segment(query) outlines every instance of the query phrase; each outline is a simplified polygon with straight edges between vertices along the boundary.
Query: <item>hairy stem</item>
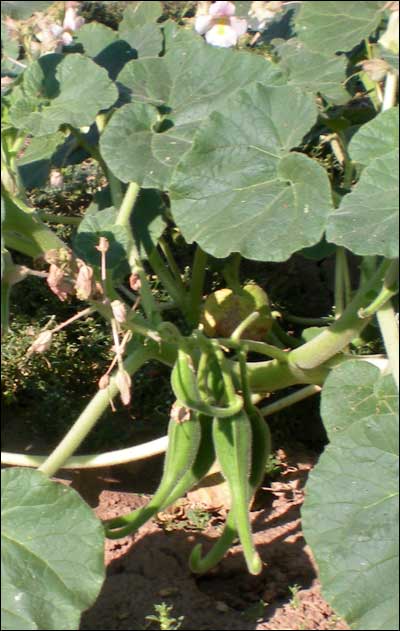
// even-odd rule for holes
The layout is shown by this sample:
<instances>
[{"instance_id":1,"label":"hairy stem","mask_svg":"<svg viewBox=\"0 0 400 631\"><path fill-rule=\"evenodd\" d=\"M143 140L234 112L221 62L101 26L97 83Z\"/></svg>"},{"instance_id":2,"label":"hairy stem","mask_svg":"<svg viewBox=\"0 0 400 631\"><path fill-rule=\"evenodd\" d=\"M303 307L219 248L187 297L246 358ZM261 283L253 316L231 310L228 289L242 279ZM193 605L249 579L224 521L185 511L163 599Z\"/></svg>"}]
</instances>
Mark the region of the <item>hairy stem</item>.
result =
<instances>
[{"instance_id":1,"label":"hairy stem","mask_svg":"<svg viewBox=\"0 0 400 631\"><path fill-rule=\"evenodd\" d=\"M56 448L38 469L48 476L53 476L64 463L76 450L90 432L106 409L110 402L119 392L115 377L111 377L108 388L98 391L66 435ZM144 348L140 348L127 357L124 363L125 370L131 375L137 371L143 364L151 358L151 354Z\"/></svg>"}]
</instances>

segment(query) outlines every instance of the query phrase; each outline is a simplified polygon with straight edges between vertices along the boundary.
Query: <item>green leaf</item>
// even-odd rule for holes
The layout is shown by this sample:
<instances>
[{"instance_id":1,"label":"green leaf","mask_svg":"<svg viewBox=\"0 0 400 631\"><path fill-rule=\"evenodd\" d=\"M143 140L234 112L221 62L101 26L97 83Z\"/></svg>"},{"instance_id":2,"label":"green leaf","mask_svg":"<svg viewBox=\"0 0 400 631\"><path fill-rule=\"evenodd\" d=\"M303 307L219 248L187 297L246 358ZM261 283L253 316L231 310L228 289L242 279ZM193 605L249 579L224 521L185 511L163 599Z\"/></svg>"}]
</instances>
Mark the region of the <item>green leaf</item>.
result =
<instances>
[{"instance_id":1,"label":"green leaf","mask_svg":"<svg viewBox=\"0 0 400 631\"><path fill-rule=\"evenodd\" d=\"M206 120L214 110L223 110L239 89L258 80L275 85L280 79L280 74L273 65L260 57L225 49L218 49L207 45L195 34L183 30L173 40L164 58L145 59L128 63L117 78L130 92L133 105L127 106L114 114L102 137L100 145L102 154L112 172L125 182L135 181L145 188L168 188L173 169L184 152L190 148L193 136L202 121ZM160 107L160 126L154 127L156 112L149 105ZM144 159L147 165L144 169Z\"/></svg>"},{"instance_id":2,"label":"green leaf","mask_svg":"<svg viewBox=\"0 0 400 631\"><path fill-rule=\"evenodd\" d=\"M120 26L120 31L132 29L143 26L150 23L156 22L163 12L163 7L161 2L155 1L150 2L144 1L137 2L133 5L128 7L124 12L124 16Z\"/></svg>"},{"instance_id":3,"label":"green leaf","mask_svg":"<svg viewBox=\"0 0 400 631\"><path fill-rule=\"evenodd\" d=\"M104 579L104 535L102 526L91 510L75 491L61 484L54 483L38 471L15 468L1 471L2 496L1 501L2 527L2 629L7 630L47 629L62 630L78 629L81 613L93 604L98 595Z\"/></svg>"},{"instance_id":4,"label":"green leaf","mask_svg":"<svg viewBox=\"0 0 400 631\"><path fill-rule=\"evenodd\" d=\"M399 150L396 149L385 155L375 159L366 167L361 176L360 180L351 193L344 197L340 207L331 214L328 221L327 236L328 241L344 246L356 254L366 256L380 255L390 258L397 258L399 233L398 221L399 205L399 180L396 172L399 161Z\"/></svg>"},{"instance_id":5,"label":"green leaf","mask_svg":"<svg viewBox=\"0 0 400 631\"><path fill-rule=\"evenodd\" d=\"M2 21L1 26L1 42L2 50L1 69L3 74L20 74L22 70L22 66L12 60L18 60L20 48L17 40L12 38L5 24Z\"/></svg>"},{"instance_id":6,"label":"green leaf","mask_svg":"<svg viewBox=\"0 0 400 631\"><path fill-rule=\"evenodd\" d=\"M73 242L74 251L90 265L100 268L101 264L101 256L96 247L99 243L100 237L106 237L109 242L109 249L106 257L107 269L111 271L114 276L129 273L129 267L127 262L130 246L130 234L126 227L115 224L117 216L117 211L113 206L106 209L96 212L87 213L78 228L78 230Z\"/></svg>"},{"instance_id":7,"label":"green leaf","mask_svg":"<svg viewBox=\"0 0 400 631\"><path fill-rule=\"evenodd\" d=\"M192 150L184 156L177 168L171 186L172 213L187 242L195 241L207 252L219 259L237 251L249 259L271 261L283 261L296 251L320 241L328 214L332 207L329 182L325 170L306 155L292 152L316 120L317 110L313 100L292 87L268 87L256 85L239 94L225 106L224 114L214 113L196 135Z\"/></svg>"},{"instance_id":8,"label":"green leaf","mask_svg":"<svg viewBox=\"0 0 400 631\"><path fill-rule=\"evenodd\" d=\"M75 38L77 44L82 46L86 55L94 59L97 64L107 70L111 79L115 80L118 75L126 63L131 60L137 58L137 52L130 47L128 43L119 39L116 31L100 23L92 22L85 25L77 31Z\"/></svg>"},{"instance_id":9,"label":"green leaf","mask_svg":"<svg viewBox=\"0 0 400 631\"><path fill-rule=\"evenodd\" d=\"M18 128L38 136L56 132L61 125L68 124L77 128L91 125L99 111L109 108L118 99L118 92L116 86L109 78L106 71L90 59L80 54L70 54L63 58L58 55L47 55L34 62L24 74L23 88L26 96L13 105L10 111L10 120Z\"/></svg>"},{"instance_id":10,"label":"green leaf","mask_svg":"<svg viewBox=\"0 0 400 631\"><path fill-rule=\"evenodd\" d=\"M306 1L302 3L301 9L296 18L296 24L298 36L308 49L325 55L329 55L338 52L345 52L349 51L370 35L377 27L383 18L381 10L384 3L368 0L355 2L349 1L325 1Z\"/></svg>"},{"instance_id":11,"label":"green leaf","mask_svg":"<svg viewBox=\"0 0 400 631\"><path fill-rule=\"evenodd\" d=\"M383 112L361 127L358 132L354 135L349 146L349 153L352 160L361 164L367 166L375 159L382 156L387 156L398 146L399 126L399 107L393 107Z\"/></svg>"},{"instance_id":12,"label":"green leaf","mask_svg":"<svg viewBox=\"0 0 400 631\"><path fill-rule=\"evenodd\" d=\"M90 22L92 23L85 24L77 31L74 37L77 44L81 44L86 54L93 58L100 54L105 48L111 45L118 40L118 35L116 31L103 24L96 22Z\"/></svg>"},{"instance_id":13,"label":"green leaf","mask_svg":"<svg viewBox=\"0 0 400 631\"><path fill-rule=\"evenodd\" d=\"M24 187L28 189L40 187L45 185L48 179L51 165L51 159L58 147L64 144L65 140L65 136L61 131L55 133L30 139L29 144L25 151L23 156L17 162L17 164Z\"/></svg>"},{"instance_id":14,"label":"green leaf","mask_svg":"<svg viewBox=\"0 0 400 631\"><path fill-rule=\"evenodd\" d=\"M3 0L1 4L1 14L9 16L15 19L28 19L34 12L45 11L54 2L50 1L39 1Z\"/></svg>"},{"instance_id":15,"label":"green leaf","mask_svg":"<svg viewBox=\"0 0 400 631\"><path fill-rule=\"evenodd\" d=\"M154 189L141 189L138 196L131 219L131 225L132 231L140 257L145 260L157 246L158 241L164 231L166 226L165 217L166 205L159 191Z\"/></svg>"},{"instance_id":16,"label":"green leaf","mask_svg":"<svg viewBox=\"0 0 400 631\"><path fill-rule=\"evenodd\" d=\"M302 42L295 38L277 46L277 51L280 57L280 67L288 76L288 83L309 92L322 94L327 99L339 103L344 103L349 99L349 95L343 85L347 62L345 56L334 56L308 50Z\"/></svg>"},{"instance_id":17,"label":"green leaf","mask_svg":"<svg viewBox=\"0 0 400 631\"><path fill-rule=\"evenodd\" d=\"M302 511L303 528L306 540L311 547L319 568L324 596L339 615L344 616L352 629L394 631L399 628L398 613L398 432L398 399L394 382L391 376L382 376L377 368L365 362L350 361L333 370L325 383L322 395L322 416L330 443L309 477L306 498Z\"/></svg>"},{"instance_id":18,"label":"green leaf","mask_svg":"<svg viewBox=\"0 0 400 631\"><path fill-rule=\"evenodd\" d=\"M157 57L161 52L163 45L163 39L161 29L159 25L150 23L139 26L134 26L124 20L122 21L119 31L121 39L126 41L132 48L136 50L140 59L148 57Z\"/></svg>"}]
</instances>

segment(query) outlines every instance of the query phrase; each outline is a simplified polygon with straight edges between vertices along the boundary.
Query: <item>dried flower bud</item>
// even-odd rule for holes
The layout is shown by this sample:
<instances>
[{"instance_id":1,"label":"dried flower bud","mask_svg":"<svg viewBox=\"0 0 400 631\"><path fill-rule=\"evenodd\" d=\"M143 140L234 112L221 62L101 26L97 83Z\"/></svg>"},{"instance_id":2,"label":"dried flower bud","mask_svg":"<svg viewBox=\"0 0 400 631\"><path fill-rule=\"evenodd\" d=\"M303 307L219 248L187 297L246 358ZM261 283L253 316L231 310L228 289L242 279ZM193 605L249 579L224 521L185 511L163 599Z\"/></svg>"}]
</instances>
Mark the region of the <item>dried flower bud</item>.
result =
<instances>
[{"instance_id":1,"label":"dried flower bud","mask_svg":"<svg viewBox=\"0 0 400 631\"><path fill-rule=\"evenodd\" d=\"M109 242L107 238L105 237L100 237L99 243L96 247L97 250L101 252L105 253L108 251L109 247Z\"/></svg>"},{"instance_id":2,"label":"dried flower bud","mask_svg":"<svg viewBox=\"0 0 400 631\"><path fill-rule=\"evenodd\" d=\"M51 263L49 273L47 279L47 283L51 290L61 301L65 301L69 295L73 293L71 284L67 280L63 270L56 265L52 264Z\"/></svg>"},{"instance_id":3,"label":"dried flower bud","mask_svg":"<svg viewBox=\"0 0 400 631\"><path fill-rule=\"evenodd\" d=\"M171 408L170 415L171 420L172 420L179 424L190 420L191 416L191 410L177 401L175 401Z\"/></svg>"},{"instance_id":4,"label":"dried flower bud","mask_svg":"<svg viewBox=\"0 0 400 631\"><path fill-rule=\"evenodd\" d=\"M131 398L131 391L130 393L131 385L131 378L127 371L123 370L119 370L116 376L116 383L120 393L121 400L124 405L129 405Z\"/></svg>"},{"instance_id":5,"label":"dried flower bud","mask_svg":"<svg viewBox=\"0 0 400 631\"><path fill-rule=\"evenodd\" d=\"M43 331L28 349L28 354L37 353L44 353L50 348L53 334L52 332L47 330L48 331Z\"/></svg>"},{"instance_id":6,"label":"dried flower bud","mask_svg":"<svg viewBox=\"0 0 400 631\"><path fill-rule=\"evenodd\" d=\"M133 273L130 277L129 280L129 284L132 291L136 292L140 291L141 287L141 281L139 276L137 273Z\"/></svg>"},{"instance_id":7,"label":"dried flower bud","mask_svg":"<svg viewBox=\"0 0 400 631\"><path fill-rule=\"evenodd\" d=\"M91 295L93 286L92 282L93 278L93 269L82 261L78 259L77 263L79 268L78 275L75 284L75 288L78 299L83 300L87 300Z\"/></svg>"},{"instance_id":8,"label":"dried flower bud","mask_svg":"<svg viewBox=\"0 0 400 631\"><path fill-rule=\"evenodd\" d=\"M50 174L50 186L53 188L62 188L64 183L64 179L62 173L57 169L53 169Z\"/></svg>"},{"instance_id":9,"label":"dried flower bud","mask_svg":"<svg viewBox=\"0 0 400 631\"><path fill-rule=\"evenodd\" d=\"M109 386L110 380L110 379L108 374L104 374L100 379L98 383L98 387L102 390L107 388Z\"/></svg>"},{"instance_id":10,"label":"dried flower bud","mask_svg":"<svg viewBox=\"0 0 400 631\"><path fill-rule=\"evenodd\" d=\"M118 323L122 323L126 322L127 315L126 308L125 304L119 300L115 300L111 302L111 306L114 318Z\"/></svg>"},{"instance_id":11,"label":"dried flower bud","mask_svg":"<svg viewBox=\"0 0 400 631\"><path fill-rule=\"evenodd\" d=\"M361 61L357 66L362 68L363 71L366 72L369 77L372 81L379 82L383 81L386 75L390 68L390 65L386 61L382 59L377 58L375 59L370 59Z\"/></svg>"}]
</instances>

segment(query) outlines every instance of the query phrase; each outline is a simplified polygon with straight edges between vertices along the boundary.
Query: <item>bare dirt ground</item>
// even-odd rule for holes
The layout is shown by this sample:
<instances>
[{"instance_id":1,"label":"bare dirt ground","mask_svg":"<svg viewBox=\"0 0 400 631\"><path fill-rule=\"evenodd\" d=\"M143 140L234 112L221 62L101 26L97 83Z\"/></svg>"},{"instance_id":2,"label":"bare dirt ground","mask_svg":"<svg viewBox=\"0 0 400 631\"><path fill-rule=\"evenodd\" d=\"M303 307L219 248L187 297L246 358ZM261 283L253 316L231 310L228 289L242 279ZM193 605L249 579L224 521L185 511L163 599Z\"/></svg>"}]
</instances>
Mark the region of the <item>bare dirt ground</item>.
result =
<instances>
[{"instance_id":1,"label":"bare dirt ground","mask_svg":"<svg viewBox=\"0 0 400 631\"><path fill-rule=\"evenodd\" d=\"M252 576L247 573L240 546L234 546L219 566L206 575L199 577L190 573L187 561L193 545L201 541L206 549L216 537L223 523L224 509L217 506L218 501L209 501L207 506L198 503L204 496L197 494L190 495L173 509L147 524L135 536L106 542L105 555L107 578L97 602L82 618L81 630L110 629L159 629L159 624L146 622L146 616L154 614L154 605L164 602L173 607L171 615L176 618L183 617L181 629L185 630L344 629L350 628L337 617L321 596L316 567L301 531L300 509L304 496L302 488L317 455L300 447L290 452L278 451L282 471L273 482L267 482L254 501L252 521L256 544L265 565L261 576ZM114 469L112 479L91 474L77 477L73 483L92 505L99 518L110 518L146 503L149 496L111 489L122 487ZM198 530L199 523L189 518L193 510L201 517L206 509L211 516L204 530ZM150 481L156 468L149 462L141 465L140 478Z\"/></svg>"}]
</instances>

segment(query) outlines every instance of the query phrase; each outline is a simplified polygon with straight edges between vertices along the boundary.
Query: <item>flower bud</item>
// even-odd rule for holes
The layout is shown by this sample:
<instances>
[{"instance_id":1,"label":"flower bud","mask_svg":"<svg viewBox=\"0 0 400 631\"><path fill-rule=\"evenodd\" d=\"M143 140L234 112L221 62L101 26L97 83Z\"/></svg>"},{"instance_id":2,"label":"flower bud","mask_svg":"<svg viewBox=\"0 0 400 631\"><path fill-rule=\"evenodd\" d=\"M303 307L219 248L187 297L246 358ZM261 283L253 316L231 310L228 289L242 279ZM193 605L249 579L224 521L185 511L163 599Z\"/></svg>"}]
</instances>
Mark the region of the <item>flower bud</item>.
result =
<instances>
[{"instance_id":1,"label":"flower bud","mask_svg":"<svg viewBox=\"0 0 400 631\"><path fill-rule=\"evenodd\" d=\"M129 280L129 284L132 291L136 292L140 291L141 287L141 281L139 276L137 273L133 273L130 277Z\"/></svg>"},{"instance_id":2,"label":"flower bud","mask_svg":"<svg viewBox=\"0 0 400 631\"><path fill-rule=\"evenodd\" d=\"M98 383L98 386L100 390L106 389L109 385L110 381L109 375L108 374L104 374L100 379Z\"/></svg>"},{"instance_id":3,"label":"flower bud","mask_svg":"<svg viewBox=\"0 0 400 631\"><path fill-rule=\"evenodd\" d=\"M42 332L29 348L28 350L28 354L37 353L44 353L50 348L53 334L51 331L47 330Z\"/></svg>"},{"instance_id":4,"label":"flower bud","mask_svg":"<svg viewBox=\"0 0 400 631\"><path fill-rule=\"evenodd\" d=\"M116 376L116 383L120 393L121 400L124 405L129 405L131 398L131 391L130 393L131 385L131 378L127 371L122 369L123 370L119 370Z\"/></svg>"},{"instance_id":5,"label":"flower bud","mask_svg":"<svg viewBox=\"0 0 400 631\"><path fill-rule=\"evenodd\" d=\"M93 269L82 261L78 260L79 272L75 284L75 288L78 299L82 300L86 300L90 297L92 293L92 289Z\"/></svg>"},{"instance_id":6,"label":"flower bud","mask_svg":"<svg viewBox=\"0 0 400 631\"><path fill-rule=\"evenodd\" d=\"M125 304L119 300L115 300L111 302L111 306L114 318L118 323L122 323L126 322L127 315L126 308Z\"/></svg>"},{"instance_id":7,"label":"flower bud","mask_svg":"<svg viewBox=\"0 0 400 631\"><path fill-rule=\"evenodd\" d=\"M109 242L107 238L105 237L100 237L99 243L96 247L97 250L101 252L105 253L108 251L109 247Z\"/></svg>"}]
</instances>

